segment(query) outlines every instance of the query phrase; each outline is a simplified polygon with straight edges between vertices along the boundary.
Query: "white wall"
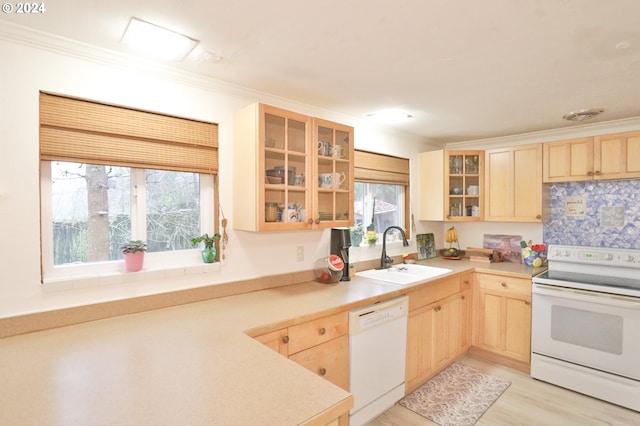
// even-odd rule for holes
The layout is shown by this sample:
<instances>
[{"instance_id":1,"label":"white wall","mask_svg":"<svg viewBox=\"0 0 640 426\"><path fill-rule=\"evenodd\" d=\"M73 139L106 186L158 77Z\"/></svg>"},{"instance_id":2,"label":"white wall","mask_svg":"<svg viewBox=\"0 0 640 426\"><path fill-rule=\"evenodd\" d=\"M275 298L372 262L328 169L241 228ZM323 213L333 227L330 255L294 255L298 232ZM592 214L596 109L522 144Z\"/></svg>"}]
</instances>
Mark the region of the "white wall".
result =
<instances>
[{"instance_id":1,"label":"white wall","mask_svg":"<svg viewBox=\"0 0 640 426\"><path fill-rule=\"evenodd\" d=\"M0 72L0 218L0 236L0 317L162 292L179 288L225 282L287 272L312 269L315 259L328 255L330 230L257 234L232 230L232 116L234 111L250 103L259 101L355 126L355 147L411 158L412 176L417 176L418 152L436 148L415 137L374 128L366 122L260 93L245 90L191 75L180 74L165 68L152 67L144 63L135 64L106 52L95 52L44 36L34 36L36 48L13 30L6 32L0 31L0 54L3 62ZM48 292L40 283L40 218L38 136L38 91L46 91L218 123L220 148L220 202L225 215L230 220L229 243L221 270L207 275L206 281L192 277L153 279L133 283ZM379 249L354 249L353 256L360 260L380 256ZM442 223L420 225L419 232L441 232ZM296 262L296 246L304 246L305 260ZM412 199L417 199L418 183L412 181Z\"/></svg>"}]
</instances>

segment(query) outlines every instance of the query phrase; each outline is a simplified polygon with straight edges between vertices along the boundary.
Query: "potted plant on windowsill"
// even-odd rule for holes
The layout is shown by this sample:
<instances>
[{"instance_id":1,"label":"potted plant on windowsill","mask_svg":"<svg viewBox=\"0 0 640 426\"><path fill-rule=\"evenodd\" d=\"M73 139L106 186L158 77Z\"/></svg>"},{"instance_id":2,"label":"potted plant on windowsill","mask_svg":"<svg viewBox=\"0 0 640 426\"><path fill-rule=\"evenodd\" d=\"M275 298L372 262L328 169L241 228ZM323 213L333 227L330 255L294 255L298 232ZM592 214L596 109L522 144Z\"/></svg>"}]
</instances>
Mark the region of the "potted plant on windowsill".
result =
<instances>
[{"instance_id":1,"label":"potted plant on windowsill","mask_svg":"<svg viewBox=\"0 0 640 426\"><path fill-rule=\"evenodd\" d=\"M202 258L204 263L214 263L216 256L215 242L221 239L221 235L218 233L216 233L212 236L210 236L206 233L202 235L191 239L191 244L194 246L204 241L204 247L202 250Z\"/></svg>"},{"instance_id":2,"label":"potted plant on windowsill","mask_svg":"<svg viewBox=\"0 0 640 426\"><path fill-rule=\"evenodd\" d=\"M127 272L136 272L141 270L143 265L144 257L144 253L146 252L147 248L146 242L139 240L131 240L127 243L123 244L120 248L124 256L125 268Z\"/></svg>"}]
</instances>

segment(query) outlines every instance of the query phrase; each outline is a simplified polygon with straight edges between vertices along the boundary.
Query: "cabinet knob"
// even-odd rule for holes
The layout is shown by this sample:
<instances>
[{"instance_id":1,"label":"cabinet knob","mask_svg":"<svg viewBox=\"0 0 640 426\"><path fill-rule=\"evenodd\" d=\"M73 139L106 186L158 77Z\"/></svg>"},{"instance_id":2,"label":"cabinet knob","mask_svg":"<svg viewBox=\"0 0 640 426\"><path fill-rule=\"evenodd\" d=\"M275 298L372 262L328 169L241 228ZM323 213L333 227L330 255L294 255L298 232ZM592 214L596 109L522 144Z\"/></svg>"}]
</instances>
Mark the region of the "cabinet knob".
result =
<instances>
[{"instance_id":1,"label":"cabinet knob","mask_svg":"<svg viewBox=\"0 0 640 426\"><path fill-rule=\"evenodd\" d=\"M319 217L315 219L315 223L318 224L320 224L320 218Z\"/></svg>"},{"instance_id":2,"label":"cabinet knob","mask_svg":"<svg viewBox=\"0 0 640 426\"><path fill-rule=\"evenodd\" d=\"M527 306L531 304L531 302L527 301L525 301L525 305L527 305Z\"/></svg>"},{"instance_id":3,"label":"cabinet knob","mask_svg":"<svg viewBox=\"0 0 640 426\"><path fill-rule=\"evenodd\" d=\"M538 219L538 220L542 219L542 215L538 214L537 216L536 214L536 219Z\"/></svg>"},{"instance_id":4,"label":"cabinet knob","mask_svg":"<svg viewBox=\"0 0 640 426\"><path fill-rule=\"evenodd\" d=\"M465 300L465 296L463 294L461 297L462 300Z\"/></svg>"},{"instance_id":5,"label":"cabinet knob","mask_svg":"<svg viewBox=\"0 0 640 426\"><path fill-rule=\"evenodd\" d=\"M464 279L466 280L463 280L464 285L465 284L469 284L469 280L468 279Z\"/></svg>"},{"instance_id":6,"label":"cabinet knob","mask_svg":"<svg viewBox=\"0 0 640 426\"><path fill-rule=\"evenodd\" d=\"M434 310L437 312L439 312L441 310L441 306L436 306Z\"/></svg>"},{"instance_id":7,"label":"cabinet knob","mask_svg":"<svg viewBox=\"0 0 640 426\"><path fill-rule=\"evenodd\" d=\"M313 223L313 219L311 218L309 218L307 222L308 222L309 225L312 225Z\"/></svg>"},{"instance_id":8,"label":"cabinet knob","mask_svg":"<svg viewBox=\"0 0 640 426\"><path fill-rule=\"evenodd\" d=\"M286 344L287 343L289 342L289 336L287 335L288 336L283 336L282 341L282 342Z\"/></svg>"},{"instance_id":9,"label":"cabinet knob","mask_svg":"<svg viewBox=\"0 0 640 426\"><path fill-rule=\"evenodd\" d=\"M507 287L507 283L505 282L501 282L501 286L505 288Z\"/></svg>"},{"instance_id":10,"label":"cabinet knob","mask_svg":"<svg viewBox=\"0 0 640 426\"><path fill-rule=\"evenodd\" d=\"M592 171L588 171L587 174L589 176L593 176L594 174L594 172Z\"/></svg>"},{"instance_id":11,"label":"cabinet knob","mask_svg":"<svg viewBox=\"0 0 640 426\"><path fill-rule=\"evenodd\" d=\"M601 174L602 173L598 170L596 170L594 174L597 176Z\"/></svg>"},{"instance_id":12,"label":"cabinet knob","mask_svg":"<svg viewBox=\"0 0 640 426\"><path fill-rule=\"evenodd\" d=\"M319 373L321 376L325 376L327 371L326 370L324 367L322 367L319 369Z\"/></svg>"},{"instance_id":13,"label":"cabinet knob","mask_svg":"<svg viewBox=\"0 0 640 426\"><path fill-rule=\"evenodd\" d=\"M326 334L326 329L323 327L319 329L319 334L322 335Z\"/></svg>"}]
</instances>

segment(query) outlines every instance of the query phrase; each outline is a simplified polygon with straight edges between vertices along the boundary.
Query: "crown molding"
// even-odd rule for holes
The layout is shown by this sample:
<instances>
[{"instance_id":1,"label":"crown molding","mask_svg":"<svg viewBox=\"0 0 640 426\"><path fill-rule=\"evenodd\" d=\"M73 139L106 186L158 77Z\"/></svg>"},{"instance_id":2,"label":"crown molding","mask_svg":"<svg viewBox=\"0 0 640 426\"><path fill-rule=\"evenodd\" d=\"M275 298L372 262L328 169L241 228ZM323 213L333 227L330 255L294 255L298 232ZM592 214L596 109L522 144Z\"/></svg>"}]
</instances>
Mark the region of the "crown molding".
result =
<instances>
[{"instance_id":1,"label":"crown molding","mask_svg":"<svg viewBox=\"0 0 640 426\"><path fill-rule=\"evenodd\" d=\"M629 118L582 125L513 135L446 144L445 149L453 150L472 149L487 149L536 143L547 142L608 134L640 130L640 117Z\"/></svg>"}]
</instances>

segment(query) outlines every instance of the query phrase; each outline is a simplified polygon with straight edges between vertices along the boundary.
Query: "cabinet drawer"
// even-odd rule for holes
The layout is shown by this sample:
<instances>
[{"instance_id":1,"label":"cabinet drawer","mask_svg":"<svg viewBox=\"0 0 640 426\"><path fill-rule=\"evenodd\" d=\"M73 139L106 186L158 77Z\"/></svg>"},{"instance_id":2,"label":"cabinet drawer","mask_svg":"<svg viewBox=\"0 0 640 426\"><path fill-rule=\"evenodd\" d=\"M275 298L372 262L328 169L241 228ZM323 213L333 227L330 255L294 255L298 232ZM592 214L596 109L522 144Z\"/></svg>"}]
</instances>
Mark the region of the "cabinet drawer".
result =
<instances>
[{"instance_id":1,"label":"cabinet drawer","mask_svg":"<svg viewBox=\"0 0 640 426\"><path fill-rule=\"evenodd\" d=\"M348 333L348 312L342 312L337 314L321 318L301 324L289 327L289 353L294 354L300 351L307 349Z\"/></svg>"},{"instance_id":2,"label":"cabinet drawer","mask_svg":"<svg viewBox=\"0 0 640 426\"><path fill-rule=\"evenodd\" d=\"M531 296L531 280L523 278L510 277L506 276L487 274L478 274L479 287L486 290L502 292L529 297Z\"/></svg>"},{"instance_id":3,"label":"cabinet drawer","mask_svg":"<svg viewBox=\"0 0 640 426\"><path fill-rule=\"evenodd\" d=\"M290 359L311 371L321 376L345 390L349 392L349 340L348 335L344 335L317 346L311 348L297 353L289 357Z\"/></svg>"},{"instance_id":4,"label":"cabinet drawer","mask_svg":"<svg viewBox=\"0 0 640 426\"><path fill-rule=\"evenodd\" d=\"M409 293L409 311L428 305L438 300L440 300L457 293L460 291L460 277L456 277L452 278L447 278L428 284L416 291Z\"/></svg>"}]
</instances>

